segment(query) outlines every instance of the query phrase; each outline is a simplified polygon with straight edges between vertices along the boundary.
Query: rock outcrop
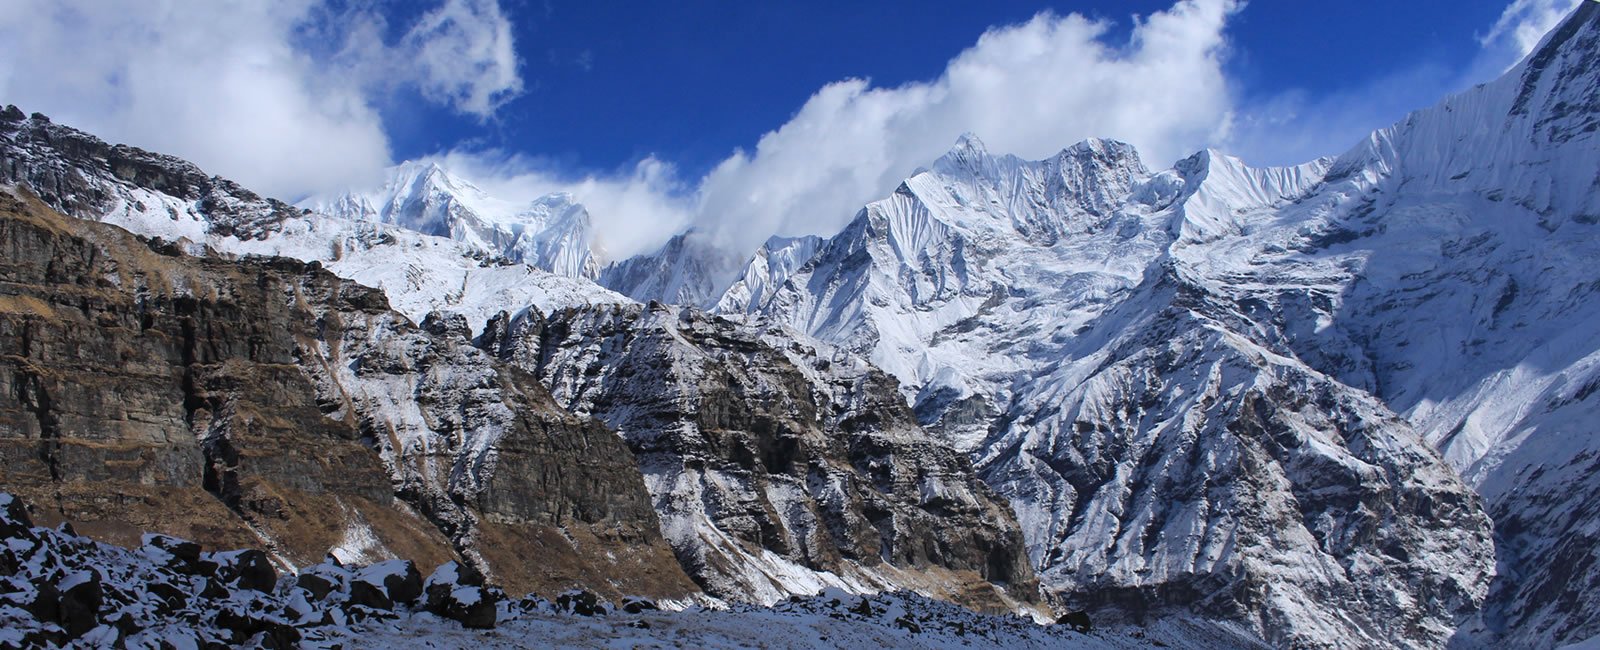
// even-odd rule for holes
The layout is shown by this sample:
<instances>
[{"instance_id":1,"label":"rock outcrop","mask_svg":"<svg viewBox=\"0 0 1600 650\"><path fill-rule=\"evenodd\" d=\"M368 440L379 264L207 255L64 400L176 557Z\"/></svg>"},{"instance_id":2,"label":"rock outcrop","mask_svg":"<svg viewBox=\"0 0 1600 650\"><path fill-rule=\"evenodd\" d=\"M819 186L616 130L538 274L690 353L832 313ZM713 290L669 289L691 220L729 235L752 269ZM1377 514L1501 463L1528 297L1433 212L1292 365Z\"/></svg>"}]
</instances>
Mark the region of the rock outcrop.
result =
<instances>
[{"instance_id":1,"label":"rock outcrop","mask_svg":"<svg viewBox=\"0 0 1600 650\"><path fill-rule=\"evenodd\" d=\"M766 603L829 586L863 589L912 589L982 608L1004 610L1037 600L1036 583L1028 565L1021 534L1007 507L977 478L965 457L919 429L891 378L855 358L794 343L779 332L765 333L695 311L654 305L561 310L544 319L535 308L491 322L477 342L485 350L535 374L550 387L557 400L576 413L593 415L618 430L638 459L667 536L687 571L711 594L731 600Z\"/></svg>"},{"instance_id":2,"label":"rock outcrop","mask_svg":"<svg viewBox=\"0 0 1600 650\"><path fill-rule=\"evenodd\" d=\"M110 145L90 135L55 123L39 113L28 116L14 106L6 106L0 114L0 183L27 186L46 203L73 217L117 223L153 210L166 212L173 230L191 234L213 233L257 240L275 231L280 221L299 215L301 210L283 202L262 197L225 178L208 175L188 161L126 145ZM124 182L116 185L97 181L94 174L83 173L90 168Z\"/></svg>"},{"instance_id":3,"label":"rock outcrop","mask_svg":"<svg viewBox=\"0 0 1600 650\"><path fill-rule=\"evenodd\" d=\"M1 485L101 538L129 544L147 529L225 547L266 545L282 564L307 565L330 551L359 562L401 557L432 565L459 556L511 591L554 590L574 585L680 598L696 590L673 561L629 450L603 424L560 410L532 375L496 362L441 322L422 329L388 308L384 295L302 262L280 258L225 259L187 256L172 245L137 238L115 227L61 217L34 200L0 195L0 350Z\"/></svg>"}]
</instances>

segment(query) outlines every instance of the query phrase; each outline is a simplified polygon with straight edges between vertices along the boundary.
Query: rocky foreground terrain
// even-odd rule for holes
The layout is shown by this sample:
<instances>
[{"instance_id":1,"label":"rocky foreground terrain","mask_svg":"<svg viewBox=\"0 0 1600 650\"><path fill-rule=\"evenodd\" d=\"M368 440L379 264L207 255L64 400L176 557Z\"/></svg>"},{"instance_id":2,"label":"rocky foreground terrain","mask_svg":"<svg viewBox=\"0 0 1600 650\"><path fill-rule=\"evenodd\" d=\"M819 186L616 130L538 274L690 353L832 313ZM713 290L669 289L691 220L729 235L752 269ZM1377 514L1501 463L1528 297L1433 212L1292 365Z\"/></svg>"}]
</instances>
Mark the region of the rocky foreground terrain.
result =
<instances>
[{"instance_id":1,"label":"rocky foreground terrain","mask_svg":"<svg viewBox=\"0 0 1600 650\"><path fill-rule=\"evenodd\" d=\"M906 592L861 597L836 589L808 598L795 597L773 607L738 606L730 610L663 611L649 598L626 597L613 601L577 588L546 598L532 594L513 599L468 567L451 560L425 575L409 560L350 565L332 557L281 575L261 550L208 552L194 542L150 533L132 548L98 542L76 533L69 524L54 528L34 526L24 502L0 492L0 648L74 647L161 648L261 647L265 648L546 647L737 648L776 644L786 647L973 647L1124 649L1161 647L1173 641L1195 648L1231 648L1251 643L1236 630L1180 626L1096 631L1082 621L1043 626L1023 617L985 615Z\"/></svg>"}]
</instances>

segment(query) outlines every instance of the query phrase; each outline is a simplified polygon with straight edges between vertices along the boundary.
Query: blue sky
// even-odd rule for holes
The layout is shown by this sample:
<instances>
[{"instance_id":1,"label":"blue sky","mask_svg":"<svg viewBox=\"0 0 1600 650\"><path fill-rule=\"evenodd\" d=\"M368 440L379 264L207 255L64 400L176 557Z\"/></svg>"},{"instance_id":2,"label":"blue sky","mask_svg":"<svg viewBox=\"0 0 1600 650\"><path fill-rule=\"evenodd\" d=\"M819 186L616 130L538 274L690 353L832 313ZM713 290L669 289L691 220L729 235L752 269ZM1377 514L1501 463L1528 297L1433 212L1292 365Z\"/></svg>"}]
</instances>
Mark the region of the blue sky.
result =
<instances>
[{"instance_id":1,"label":"blue sky","mask_svg":"<svg viewBox=\"0 0 1600 650\"><path fill-rule=\"evenodd\" d=\"M450 148L463 140L556 158L561 164L591 171L615 169L651 155L676 162L688 175L702 174L736 147L752 147L761 134L785 122L819 87L844 78L863 77L882 87L937 78L950 58L971 45L987 27L1024 22L1043 9L1065 14L1076 12L1116 22L1112 40L1125 39L1133 14L1147 15L1172 5L1161 1L1028 2L686 2L678 3L537 1L505 3L524 62L525 91L488 123L440 109L429 110L412 96L400 96L385 107L397 158L414 158ZM1361 1L1308 3L1285 0L1258 0L1245 7L1230 24L1232 52L1227 65L1242 94L1265 97L1298 90L1312 99L1361 90L1397 76L1436 76L1436 84L1402 84L1389 120L1437 100L1452 73L1467 70L1483 49L1476 37L1485 34L1508 5L1494 0ZM1271 153L1269 163L1303 162Z\"/></svg>"},{"instance_id":2,"label":"blue sky","mask_svg":"<svg viewBox=\"0 0 1600 650\"><path fill-rule=\"evenodd\" d=\"M568 191L585 204L617 257L646 251L686 228L697 228L736 250L748 250L771 234L830 234L857 210L945 151L964 132L975 132L993 151L1040 159L1088 136L1131 141L1151 168L1162 168L1202 147L1220 148L1255 164L1291 164L1341 152L1372 131L1452 92L1495 77L1512 64L1580 0L1433 0L1310 3L1281 0L1183 0L1111 2L578 2L567 0L150 0L8 0L0 4L0 99L120 142L179 155L267 194L289 199L380 183L384 168L405 159L432 158L505 200L529 200L550 191Z\"/></svg>"}]
</instances>

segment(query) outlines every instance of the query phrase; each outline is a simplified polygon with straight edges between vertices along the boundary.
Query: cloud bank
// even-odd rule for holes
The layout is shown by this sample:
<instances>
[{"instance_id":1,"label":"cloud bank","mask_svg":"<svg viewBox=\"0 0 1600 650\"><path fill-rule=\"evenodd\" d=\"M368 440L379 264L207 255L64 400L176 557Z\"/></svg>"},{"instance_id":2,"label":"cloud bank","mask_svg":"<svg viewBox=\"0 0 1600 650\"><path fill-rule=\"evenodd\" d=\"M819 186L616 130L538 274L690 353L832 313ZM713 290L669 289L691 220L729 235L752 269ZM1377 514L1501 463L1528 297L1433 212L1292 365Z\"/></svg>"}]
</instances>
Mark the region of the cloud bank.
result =
<instances>
[{"instance_id":1,"label":"cloud bank","mask_svg":"<svg viewBox=\"0 0 1600 650\"><path fill-rule=\"evenodd\" d=\"M410 85L428 100L483 119L522 89L508 20L495 0L445 0L423 15L393 44L382 41L383 20L370 8L337 12L314 0L214 2L122 2L115 0L8 0L0 4L0 41L8 52L0 60L0 101L15 103L106 138L185 157L213 173L226 175L270 195L288 198L371 180L390 162L388 140L375 104L388 92Z\"/></svg>"}]
</instances>

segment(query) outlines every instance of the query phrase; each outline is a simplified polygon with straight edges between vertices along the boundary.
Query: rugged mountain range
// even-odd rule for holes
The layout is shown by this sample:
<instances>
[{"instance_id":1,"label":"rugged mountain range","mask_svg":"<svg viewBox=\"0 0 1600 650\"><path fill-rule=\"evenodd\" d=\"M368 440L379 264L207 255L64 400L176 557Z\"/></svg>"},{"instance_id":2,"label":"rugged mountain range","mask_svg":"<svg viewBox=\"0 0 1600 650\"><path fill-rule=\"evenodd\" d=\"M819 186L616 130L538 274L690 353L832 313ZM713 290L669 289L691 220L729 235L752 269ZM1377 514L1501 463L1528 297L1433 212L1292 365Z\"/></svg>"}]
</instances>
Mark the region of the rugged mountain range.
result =
<instances>
[{"instance_id":1,"label":"rugged mountain range","mask_svg":"<svg viewBox=\"0 0 1600 650\"><path fill-rule=\"evenodd\" d=\"M519 354L539 354L543 342L507 336L542 321L538 310L640 310L640 306L590 283L484 254L473 245L366 220L302 213L208 177L181 160L109 145L13 108L0 117L0 167L22 195L4 206L11 261L6 322L21 351L1 409L17 463L3 478L9 490L123 543L152 528L219 546L268 545L286 567L304 566L331 549L357 560L461 558L510 591L581 585L605 593L768 602L834 585L859 590L914 589L992 611L1031 610L1045 616L1014 516L976 477L970 462L917 427L893 388L834 387L847 379L800 371L773 344L744 333L697 343L710 356L662 372L741 373L790 413L746 417L728 392L675 395L673 385L614 385L633 399L675 401L703 428L672 443L684 464L712 464L705 491L729 501L703 510L697 538L662 525L643 486L661 458L635 459L626 446L639 440L555 404L539 379L556 366L518 364ZM139 179L181 174L223 190L247 231L215 225L206 193L170 194ZM95 474L101 456L60 455L55 450L101 449L104 439L130 459L109 477ZM677 516L689 496L670 490L655 496L662 515ZM317 465L322 446L350 457L360 471ZM535 305L518 317L474 320L481 309ZM885 397L900 410L891 418L859 415ZM646 375L649 358L635 358L610 372ZM614 332L629 340L657 335L642 326ZM61 311L91 287L98 302ZM562 395L573 409L601 394ZM605 337L570 342L575 356ZM130 509L119 503L152 490L161 487ZM82 220L64 220L54 210L77 209ZM146 241L97 219L157 237ZM741 365L758 352L769 367ZM121 364L130 358L148 361L131 372ZM720 489L742 479L755 490Z\"/></svg>"},{"instance_id":2,"label":"rugged mountain range","mask_svg":"<svg viewBox=\"0 0 1600 650\"><path fill-rule=\"evenodd\" d=\"M64 218L37 201L0 196L0 235L7 252L0 274L4 295L0 324L6 355L0 358L0 441L5 489L48 508L43 519L67 520L104 539L132 544L147 530L175 534L223 547L264 546L283 566L306 566L329 554L360 562L401 557L429 564L460 557L513 591L556 590L578 581L598 588L684 599L698 591L675 563L627 447L600 423L561 410L533 377L499 364L435 318L418 326L388 308L384 294L293 259L196 257L109 225Z\"/></svg>"},{"instance_id":3,"label":"rugged mountain range","mask_svg":"<svg viewBox=\"0 0 1600 650\"><path fill-rule=\"evenodd\" d=\"M411 552L461 558L536 586L549 576L517 576L503 554L519 540L577 527L604 541L635 539L651 590L763 602L824 587L907 588L988 608L1027 606L1035 583L1058 609L1088 610L1097 621L1216 623L1288 647L1551 647L1600 635L1599 392L1600 182L1600 5L1585 2L1517 68L1380 131L1342 155L1288 168L1255 168L1214 150L1153 170L1126 144L1090 139L1041 162L990 153L972 136L830 237L773 238L744 267L688 232L653 254L602 266L583 209L560 197L507 207L431 166L403 165L383 193L352 193L302 210L260 197L175 159L103 142L12 108L0 116L0 181L26 187L52 209L178 243L138 242L91 224L53 226L42 206L15 205L6 244L15 251L5 322L17 345L3 409L19 472L5 486L77 520L107 521L103 535L152 526L154 514L107 517L84 468L118 467L118 492L212 509L228 546L265 538L293 565L334 542L284 538L335 503L360 511L385 541L369 559ZM237 449L270 449L278 440L296 450L326 445L357 470L294 483L300 451L266 462ZM600 455L605 508L571 488L525 495L529 475L571 482L569 464ZM568 557L578 580L610 578L584 537ZM34 246L73 251L88 271L66 275ZM149 406L118 411L88 386L112 386ZM166 360L123 377L112 356ZM71 462L73 453L120 454L118 463ZM78 362L68 350L99 342L111 348ZM205 282L239 288L197 300ZM284 255L322 267L246 256Z\"/></svg>"},{"instance_id":4,"label":"rugged mountain range","mask_svg":"<svg viewBox=\"0 0 1600 650\"><path fill-rule=\"evenodd\" d=\"M988 154L973 137L860 216L786 277L763 276L777 288L762 299L731 290L718 309L784 324L863 355L898 377L921 422L972 454L988 482L1013 501L1044 584L1074 601L1137 610L1173 605L1252 619L1269 639L1294 646L1340 637L1361 646L1395 642L1546 646L1595 636L1595 492L1600 335L1594 297L1600 278L1591 263L1600 246L1600 7L1586 2L1524 62L1496 81L1462 93L1373 135L1344 155L1290 168L1257 169L1212 150L1151 173L1126 145L1092 140L1037 163Z\"/></svg>"},{"instance_id":5,"label":"rugged mountain range","mask_svg":"<svg viewBox=\"0 0 1600 650\"><path fill-rule=\"evenodd\" d=\"M462 242L474 248L565 277L597 278L602 261L587 210L566 193L549 194L524 205L498 200L464 179L453 176L437 163L409 162L390 169L384 186L379 190L314 197L300 202L300 206L319 214L350 220L397 225L405 229Z\"/></svg>"},{"instance_id":6,"label":"rugged mountain range","mask_svg":"<svg viewBox=\"0 0 1600 650\"><path fill-rule=\"evenodd\" d=\"M1251 321L1174 254L1213 189L1289 203L1315 182L1310 173L1261 174L1209 152L1160 174L1148 173L1128 146L1094 140L1037 163L989 155L970 137L928 171L910 179L891 198L870 205L754 312L865 355L899 377L922 422L973 456L986 480L1013 502L1045 585L1074 605L1138 616L1176 610L1247 621L1273 643L1303 647L1338 639L1364 646L1399 639L1440 646L1484 597L1493 564L1488 522L1476 498L1409 425L1374 399L1253 338Z\"/></svg>"}]
</instances>

